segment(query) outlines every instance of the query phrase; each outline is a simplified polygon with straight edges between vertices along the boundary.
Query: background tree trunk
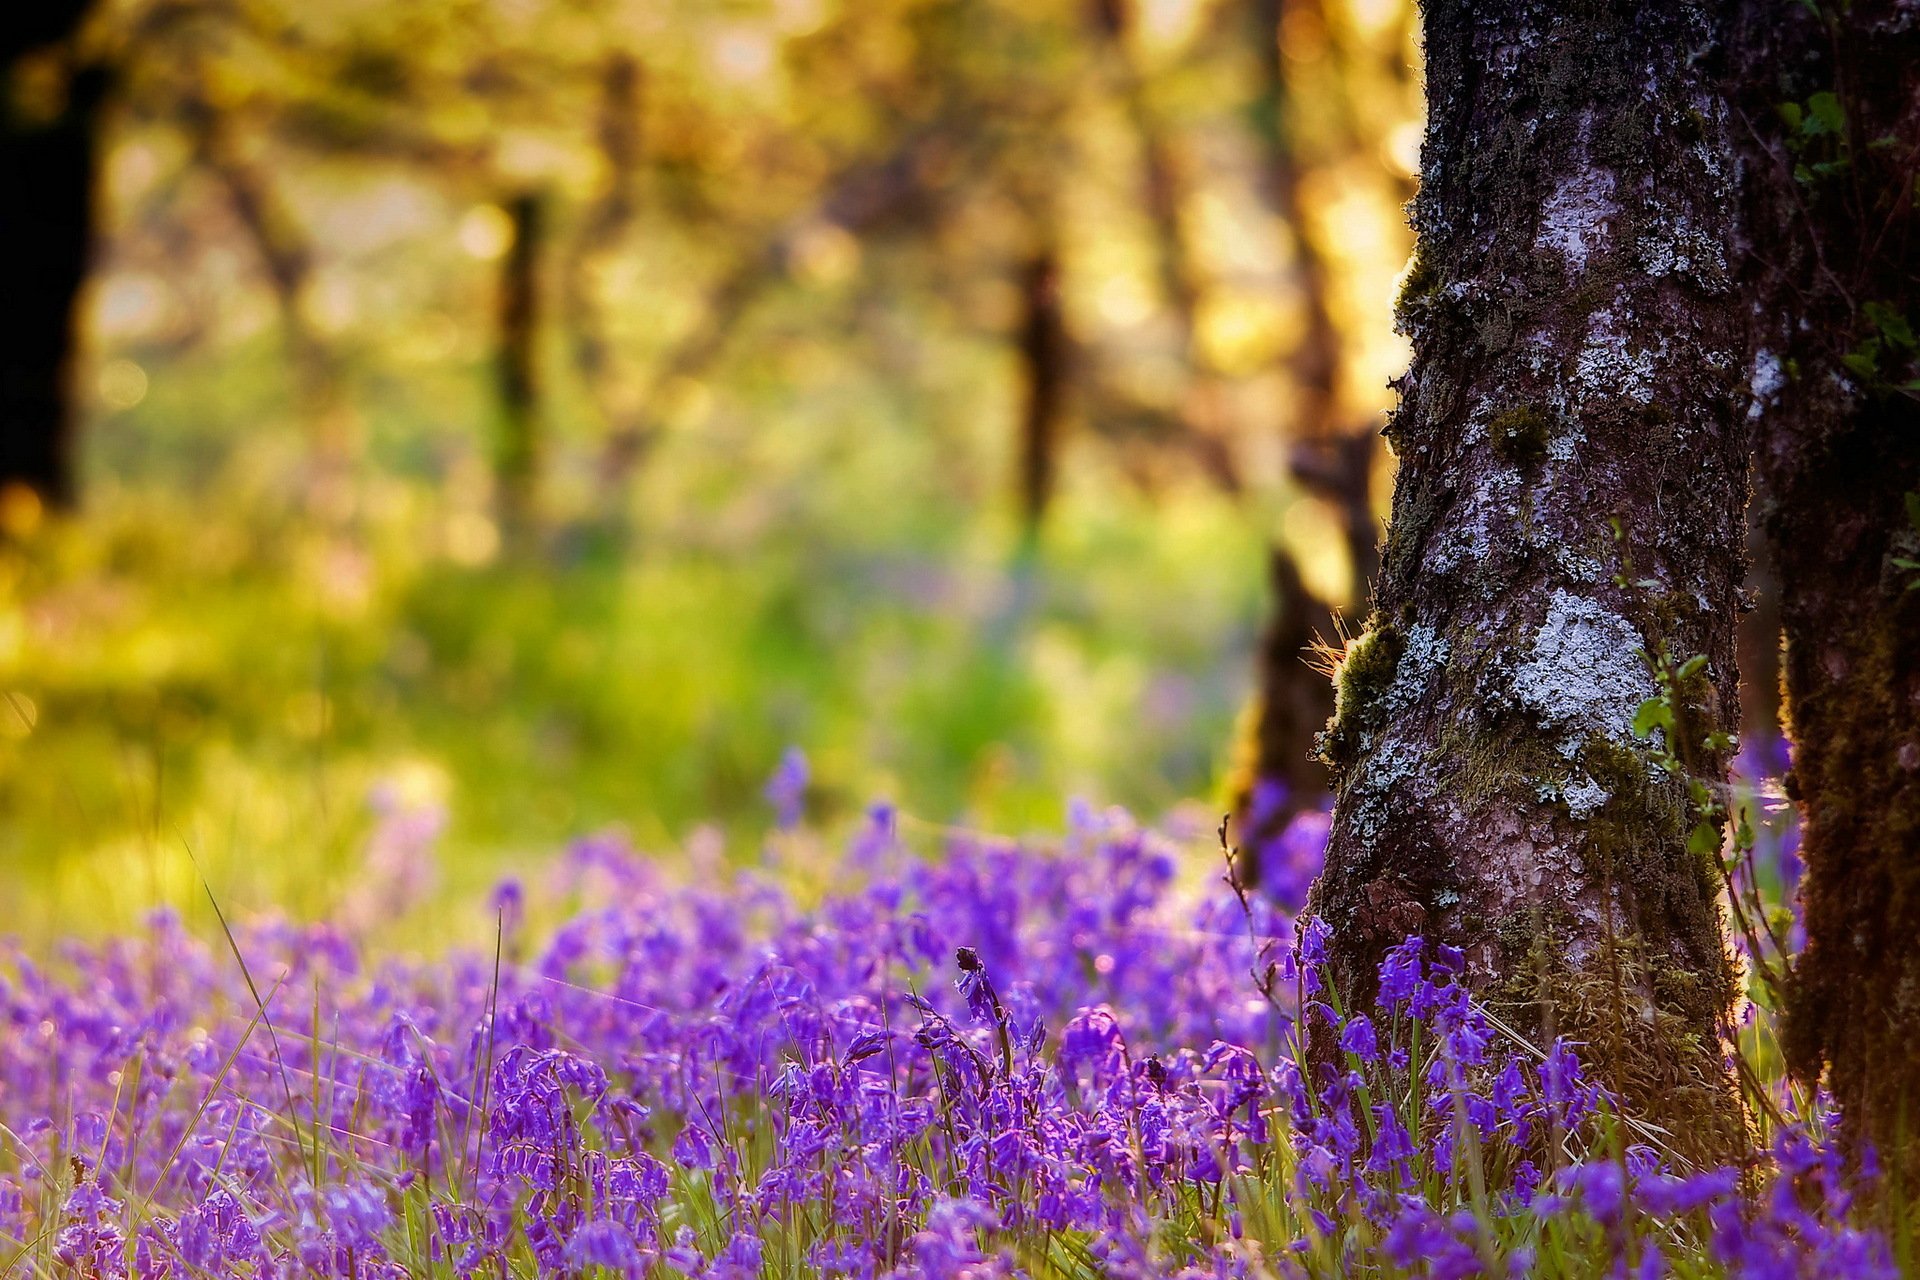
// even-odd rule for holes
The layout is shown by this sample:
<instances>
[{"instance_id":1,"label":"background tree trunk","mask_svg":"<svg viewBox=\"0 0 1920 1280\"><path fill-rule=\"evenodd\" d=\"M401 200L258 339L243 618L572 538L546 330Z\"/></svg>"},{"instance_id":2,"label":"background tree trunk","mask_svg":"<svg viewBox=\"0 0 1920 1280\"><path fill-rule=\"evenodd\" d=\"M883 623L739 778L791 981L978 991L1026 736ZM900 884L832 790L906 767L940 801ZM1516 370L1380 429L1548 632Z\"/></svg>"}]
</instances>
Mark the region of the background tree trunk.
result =
<instances>
[{"instance_id":1,"label":"background tree trunk","mask_svg":"<svg viewBox=\"0 0 1920 1280\"><path fill-rule=\"evenodd\" d=\"M1743 745L1761 750L1765 759L1772 759L1782 733L1781 656L1782 627L1780 585L1761 518L1765 503L1757 492L1748 512L1749 569L1742 612L1737 625L1736 646L1740 685L1741 717L1740 739Z\"/></svg>"},{"instance_id":2,"label":"background tree trunk","mask_svg":"<svg viewBox=\"0 0 1920 1280\"><path fill-rule=\"evenodd\" d=\"M1021 412L1019 463L1019 502L1024 535L1030 544L1037 540L1055 491L1068 383L1069 341L1061 309L1057 252L1050 235L1020 269L1022 316L1018 344L1024 376L1024 400Z\"/></svg>"},{"instance_id":3,"label":"background tree trunk","mask_svg":"<svg viewBox=\"0 0 1920 1280\"><path fill-rule=\"evenodd\" d=\"M1581 1039L1602 1076L1691 1153L1724 1153L1741 1139L1741 1120L1717 1038L1735 989L1718 908L1715 855L1689 852L1688 789L1632 731L1637 707L1657 692L1647 654L1706 660L1678 690L1683 755L1707 781L1724 778L1726 750L1705 735L1735 728L1734 611L1743 572L1747 465L1743 328L1733 289L1734 174L1712 68L1688 54L1714 43L1706 4L1430 0L1423 13L1430 112L1414 219L1419 244L1398 313L1415 351L1387 437L1401 461L1373 616L1337 672L1337 714L1322 742L1336 773L1337 809L1326 868L1309 905L1332 925L1332 969L1349 1008L1370 1003L1381 953L1411 932L1464 948L1469 979L1522 1030Z\"/></svg>"},{"instance_id":4,"label":"background tree trunk","mask_svg":"<svg viewBox=\"0 0 1920 1280\"><path fill-rule=\"evenodd\" d=\"M339 509L344 498L343 484L359 447L360 433L341 356L310 319L317 256L311 238L277 188L270 169L250 147L235 111L217 105L197 86L181 105L198 161L223 185L234 215L251 240L277 306L292 378L292 389L309 434L314 468L310 499L321 512ZM200 81L212 78L203 59L194 64Z\"/></svg>"},{"instance_id":5,"label":"background tree trunk","mask_svg":"<svg viewBox=\"0 0 1920 1280\"><path fill-rule=\"evenodd\" d=\"M498 306L498 344L495 360L500 422L496 465L503 515L509 528L523 529L531 514L540 453L538 344L540 317L539 269L546 235L545 201L537 192L521 192L504 205L512 228L511 243L501 261Z\"/></svg>"},{"instance_id":6,"label":"background tree trunk","mask_svg":"<svg viewBox=\"0 0 1920 1280\"><path fill-rule=\"evenodd\" d=\"M87 274L93 227L93 199L98 167L98 119L110 85L110 71L104 66L79 64L70 44L89 6L71 1L11 6L0 24L0 170L7 194L0 202L0 386L0 488L22 483L55 507L70 504L75 495L72 448L76 411L71 383L76 345L76 303Z\"/></svg>"},{"instance_id":7,"label":"background tree trunk","mask_svg":"<svg viewBox=\"0 0 1920 1280\"><path fill-rule=\"evenodd\" d=\"M1748 280L1759 328L1752 375L1764 528L1781 589L1786 699L1794 756L1787 786L1803 814L1805 948L1788 986L1787 1054L1794 1070L1811 1081L1825 1072L1854 1142L1870 1138L1911 1196L1920 1186L1920 746L1920 570L1920 444L1920 227L1913 176L1920 171L1920 18L1910 5L1862 0L1850 6L1799 7L1746 3L1732 43L1732 67L1750 183Z\"/></svg>"},{"instance_id":8,"label":"background tree trunk","mask_svg":"<svg viewBox=\"0 0 1920 1280\"><path fill-rule=\"evenodd\" d=\"M1316 0L1253 0L1247 10L1261 78L1257 131L1264 150L1263 191L1271 211L1290 236L1294 280L1305 330L1286 360L1293 410L1292 478L1334 512L1350 566L1345 599L1322 600L1307 588L1284 546L1270 552L1271 606L1257 664L1255 718L1250 747L1234 781L1232 802L1246 859L1239 870L1245 884L1259 884L1263 848L1280 836L1296 813L1321 804L1331 779L1313 746L1334 710L1332 690L1312 656L1316 643L1336 643L1347 612L1364 609L1378 565L1378 525L1372 502L1371 479L1377 439L1374 421L1352 421L1339 396L1346 348L1330 306L1331 272L1300 195L1305 166L1293 117L1296 91L1281 48L1287 12L1300 8L1319 18Z\"/></svg>"}]
</instances>

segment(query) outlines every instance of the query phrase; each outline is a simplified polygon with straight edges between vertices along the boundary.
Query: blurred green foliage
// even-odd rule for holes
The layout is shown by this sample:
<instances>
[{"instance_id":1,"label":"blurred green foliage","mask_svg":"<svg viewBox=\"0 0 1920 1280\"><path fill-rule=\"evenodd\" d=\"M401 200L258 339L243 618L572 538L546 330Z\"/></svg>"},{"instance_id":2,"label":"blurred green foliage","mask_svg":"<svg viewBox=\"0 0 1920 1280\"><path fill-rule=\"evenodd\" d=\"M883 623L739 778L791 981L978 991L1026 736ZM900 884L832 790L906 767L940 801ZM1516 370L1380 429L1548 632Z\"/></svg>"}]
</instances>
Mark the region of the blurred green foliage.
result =
<instances>
[{"instance_id":1,"label":"blurred green foliage","mask_svg":"<svg viewBox=\"0 0 1920 1280\"><path fill-rule=\"evenodd\" d=\"M380 812L445 806L444 885L468 890L574 835L617 822L666 852L714 822L751 858L765 777L790 743L814 760L813 808L831 825L882 794L924 819L1016 828L1052 821L1071 794L1154 811L1217 787L1249 683L1270 541L1286 543L1323 597L1345 595L1346 550L1289 469L1289 441L1327 428L1302 421L1294 359L1313 314L1337 326L1336 427L1375 420L1404 351L1387 324L1419 119L1410 7L1401 0L740 0L468 0L432 6L349 0L98 0L80 53L116 69L96 271L87 308L80 512L56 520L0 495L0 932L110 928L155 902L192 903L206 882L245 905L330 911L361 881ZM1069 367L1058 498L1037 533L1019 523L1022 272L1038 251L1057 256ZM507 211L532 198L546 211L534 253L537 471L518 505L499 471L498 300L517 231ZM1275 205L1273 168L1285 163L1294 205Z\"/></svg>"},{"instance_id":2,"label":"blurred green foliage","mask_svg":"<svg viewBox=\"0 0 1920 1280\"><path fill-rule=\"evenodd\" d=\"M619 823L664 852L706 820L723 823L742 857L770 818L759 791L785 745L802 744L815 764L811 806L830 825L885 795L916 816L1014 829L1057 821L1065 796L1126 802L1150 812L1209 788L1230 738L1258 616L1261 543L1227 506L1201 495L1151 511L1136 499L1084 504L1037 561L1011 559L1012 529L928 505L797 496L795 508L760 527L688 541L665 530L628 556L592 548L466 567L446 554L461 525L422 488L397 496L403 514L347 534L325 532L272 508L202 510L178 496L131 498L82 526L56 528L4 563L1 620L0 857L9 887L0 930L113 926L157 900L194 907L202 874L240 901L330 911L354 888L383 784L406 805L446 805L451 821L440 852L448 887L470 891L572 835Z\"/></svg>"}]
</instances>

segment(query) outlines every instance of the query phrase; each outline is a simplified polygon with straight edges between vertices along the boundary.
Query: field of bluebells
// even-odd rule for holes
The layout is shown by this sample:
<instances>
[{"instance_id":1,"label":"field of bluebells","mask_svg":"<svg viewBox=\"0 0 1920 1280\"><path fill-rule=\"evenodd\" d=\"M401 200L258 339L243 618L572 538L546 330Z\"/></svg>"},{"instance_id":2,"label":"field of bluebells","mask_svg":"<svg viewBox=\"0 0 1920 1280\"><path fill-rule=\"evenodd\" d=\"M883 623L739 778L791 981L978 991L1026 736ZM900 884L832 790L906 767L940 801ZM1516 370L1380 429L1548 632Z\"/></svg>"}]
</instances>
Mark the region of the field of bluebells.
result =
<instances>
[{"instance_id":1,"label":"field of bluebells","mask_svg":"<svg viewBox=\"0 0 1920 1280\"><path fill-rule=\"evenodd\" d=\"M759 866L694 887L611 837L578 842L539 884L503 883L486 909L498 938L488 952L402 960L368 953L355 926L236 920L210 943L157 916L142 935L44 958L0 949L0 1272L9 1277L469 1277L1622 1275L1897 1276L1905 1249L1854 1212L1820 1103L1779 1077L1763 997L1735 1030L1756 1098L1756 1152L1742 1167L1688 1168L1582 1073L1578 1046L1524 1044L1453 981L1457 957L1411 937L1386 960L1377 1008L1341 1011L1326 1003L1316 970L1325 930L1297 914L1325 843L1326 816L1307 812L1266 850L1261 896L1191 873L1206 833L1153 834L1121 813L1075 809L1061 837L1019 843L954 832L912 850L892 809L878 805L842 850L825 896L802 900L789 860L824 856L801 820L805 768L792 757L768 790L778 821ZM1794 836L1755 783L1757 837L1729 874L1753 938L1790 940ZM1302 1041L1316 1019L1336 1037L1344 1067L1308 1067Z\"/></svg>"}]
</instances>

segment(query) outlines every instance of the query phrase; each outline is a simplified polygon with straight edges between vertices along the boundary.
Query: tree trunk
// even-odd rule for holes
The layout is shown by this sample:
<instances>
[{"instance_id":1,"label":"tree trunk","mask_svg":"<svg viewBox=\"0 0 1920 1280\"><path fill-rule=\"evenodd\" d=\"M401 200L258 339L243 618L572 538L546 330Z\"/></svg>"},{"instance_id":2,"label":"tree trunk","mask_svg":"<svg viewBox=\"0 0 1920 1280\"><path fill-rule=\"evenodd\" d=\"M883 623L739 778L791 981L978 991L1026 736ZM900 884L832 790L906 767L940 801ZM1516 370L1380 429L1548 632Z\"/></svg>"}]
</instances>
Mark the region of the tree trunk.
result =
<instances>
[{"instance_id":1,"label":"tree trunk","mask_svg":"<svg viewBox=\"0 0 1920 1280\"><path fill-rule=\"evenodd\" d=\"M1069 345L1060 302L1058 259L1050 241L1022 266L1020 283L1024 314L1017 342L1025 377L1025 397L1021 415L1019 481L1020 510L1025 537L1031 542L1037 539L1056 486L1058 457L1066 400Z\"/></svg>"},{"instance_id":2,"label":"tree trunk","mask_svg":"<svg viewBox=\"0 0 1920 1280\"><path fill-rule=\"evenodd\" d=\"M1267 865L1294 817L1325 802L1331 776L1313 746L1333 712L1332 689L1315 657L1318 645L1333 643L1338 634L1335 612L1305 586L1294 559L1278 544L1269 553L1270 602L1255 665L1256 690L1248 722L1236 747L1230 800L1239 851L1233 872L1241 887L1281 894L1297 891L1297 886L1272 882Z\"/></svg>"},{"instance_id":3,"label":"tree trunk","mask_svg":"<svg viewBox=\"0 0 1920 1280\"><path fill-rule=\"evenodd\" d=\"M537 353L540 317L539 266L546 231L544 201L538 193L526 192L514 196L505 206L512 229L511 243L501 262L498 304L498 346L495 359L500 422L496 467L503 514L510 528L523 528L531 512L539 458L539 379Z\"/></svg>"},{"instance_id":4,"label":"tree trunk","mask_svg":"<svg viewBox=\"0 0 1920 1280\"><path fill-rule=\"evenodd\" d=\"M1706 4L1429 0L1423 15L1430 111L1414 220L1419 246L1398 313L1415 351L1387 436L1400 465L1373 616L1337 672L1337 713L1322 742L1336 775L1337 808L1326 868L1309 905L1332 925L1331 970L1348 1008L1370 1004L1383 951L1413 932L1464 949L1469 982L1527 1034L1571 1036L1636 1113L1664 1122L1683 1151L1722 1155L1743 1135L1719 1040L1735 989L1718 906L1715 854L1688 851L1694 814L1686 785L1634 731L1637 708L1658 693L1650 658L1705 660L1675 687L1676 753L1708 784L1720 779L1737 708L1732 623L1744 565L1744 331L1731 268L1736 200L1725 118L1708 65L1688 53L1713 45Z\"/></svg>"},{"instance_id":5,"label":"tree trunk","mask_svg":"<svg viewBox=\"0 0 1920 1280\"><path fill-rule=\"evenodd\" d=\"M608 327L609 311L594 276L614 254L635 223L642 161L642 106L646 81L643 67L632 54L618 50L609 56L601 69L597 142L604 173L604 186L588 210L574 242L563 275L563 305L574 367L606 430L600 474L602 503L612 521L619 523L624 506L622 489L652 442L631 374L622 368Z\"/></svg>"},{"instance_id":6,"label":"tree trunk","mask_svg":"<svg viewBox=\"0 0 1920 1280\"><path fill-rule=\"evenodd\" d=\"M1176 411L1162 420L1208 478L1228 494L1237 495L1244 490L1243 470L1232 446L1228 409L1217 372L1210 367L1198 338L1204 281L1182 216L1189 184L1178 146L1155 109L1136 50L1137 0L1096 0L1090 10L1116 92L1126 112L1140 155L1140 193L1153 231L1154 253L1162 297L1172 318L1177 358L1187 371L1186 387Z\"/></svg>"},{"instance_id":7,"label":"tree trunk","mask_svg":"<svg viewBox=\"0 0 1920 1280\"><path fill-rule=\"evenodd\" d=\"M1736 653L1740 684L1741 726L1739 736L1744 747L1760 749L1762 759L1773 759L1782 733L1781 660L1782 627L1780 585L1762 521L1763 501L1757 493L1748 511L1749 572L1736 633Z\"/></svg>"},{"instance_id":8,"label":"tree trunk","mask_svg":"<svg viewBox=\"0 0 1920 1280\"><path fill-rule=\"evenodd\" d=\"M1854 1146L1871 1139L1910 1197L1920 1188L1920 836L1920 516L1920 232L1913 175L1920 170L1920 18L1909 4L1860 0L1849 6L1790 7L1747 3L1731 43L1734 90L1745 124L1739 136L1750 181L1748 281L1759 329L1752 376L1765 532L1782 592L1787 715L1795 752L1787 784L1802 813L1806 945L1788 985L1788 1064L1810 1081L1825 1072Z\"/></svg>"},{"instance_id":9,"label":"tree trunk","mask_svg":"<svg viewBox=\"0 0 1920 1280\"><path fill-rule=\"evenodd\" d=\"M236 112L217 105L196 87L181 105L198 160L224 187L233 213L250 238L277 305L295 397L308 431L314 468L310 498L323 513L342 506L342 487L358 445L359 432L339 356L308 318L316 263L314 245L276 187L270 169L251 153ZM212 78L203 62L193 68L196 86Z\"/></svg>"},{"instance_id":10,"label":"tree trunk","mask_svg":"<svg viewBox=\"0 0 1920 1280\"><path fill-rule=\"evenodd\" d=\"M1286 360L1293 414L1291 473L1306 491L1334 510L1350 566L1345 598L1323 601L1306 588L1287 551L1276 546L1271 553L1272 605L1259 657L1252 748L1233 785L1233 802L1245 858L1239 873L1249 887L1261 883L1262 851L1279 838L1296 813L1321 804L1329 788L1329 775L1313 744L1334 710L1332 689L1310 658L1316 643L1332 644L1340 633L1341 610L1364 609L1378 563L1378 529L1370 491L1376 436L1373 423L1352 420L1339 395L1346 348L1330 306L1331 271L1300 195L1305 168L1292 115L1299 91L1288 76L1280 41L1288 12L1297 6L1319 19L1316 0L1254 0L1248 12L1262 80L1257 125L1265 156L1263 189L1270 209L1291 235L1295 289L1302 312L1303 334Z\"/></svg>"},{"instance_id":11,"label":"tree trunk","mask_svg":"<svg viewBox=\"0 0 1920 1280\"><path fill-rule=\"evenodd\" d=\"M0 175L8 192L0 204L0 388L0 489L23 484L51 506L68 506L75 497L72 448L76 411L71 383L77 340L76 303L87 273L93 226L93 201L99 158L98 119L110 85L110 72L100 65L73 65L73 54L58 45L71 39L88 7L82 2L16 6L0 23ZM58 89L39 94L20 89L29 57L61 61Z\"/></svg>"}]
</instances>

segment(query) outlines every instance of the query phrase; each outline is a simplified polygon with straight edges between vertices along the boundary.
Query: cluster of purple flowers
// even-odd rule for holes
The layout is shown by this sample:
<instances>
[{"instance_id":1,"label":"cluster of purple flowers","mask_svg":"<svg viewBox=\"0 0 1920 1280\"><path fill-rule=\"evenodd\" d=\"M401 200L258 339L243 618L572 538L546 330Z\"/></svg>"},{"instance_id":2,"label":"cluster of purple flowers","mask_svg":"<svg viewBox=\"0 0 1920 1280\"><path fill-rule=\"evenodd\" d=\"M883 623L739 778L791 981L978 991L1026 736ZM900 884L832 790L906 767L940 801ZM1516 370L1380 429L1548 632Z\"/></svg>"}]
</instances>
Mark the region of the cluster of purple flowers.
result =
<instances>
[{"instance_id":1,"label":"cluster of purple flowers","mask_svg":"<svg viewBox=\"0 0 1920 1280\"><path fill-rule=\"evenodd\" d=\"M0 1271L27 1276L694 1276L1161 1276L1581 1274L1879 1275L1896 1275L1883 1239L1850 1223L1846 1186L1818 1118L1777 1129L1772 1156L1743 1171L1685 1169L1623 1123L1568 1044L1529 1046L1500 1031L1457 981L1459 955L1411 937L1386 958L1377 1007L1342 1014L1319 985L1325 927L1285 913L1318 859L1290 848L1260 901L1182 883L1175 847L1119 814L1075 810L1066 836L1046 847L955 836L931 859L909 854L886 807L875 808L843 859L850 887L803 908L772 873L743 871L724 892L668 885L651 863L606 837L581 842L559 863L550 899L573 913L542 941L527 937L528 893L502 887L498 949L428 961L372 958L341 928L267 921L236 930L232 950L211 948L162 915L142 937L71 950L47 963L0 950ZM774 803L794 818L805 770L785 765ZM1337 1051L1315 1059L1303 1047L1318 1023Z\"/></svg>"}]
</instances>

